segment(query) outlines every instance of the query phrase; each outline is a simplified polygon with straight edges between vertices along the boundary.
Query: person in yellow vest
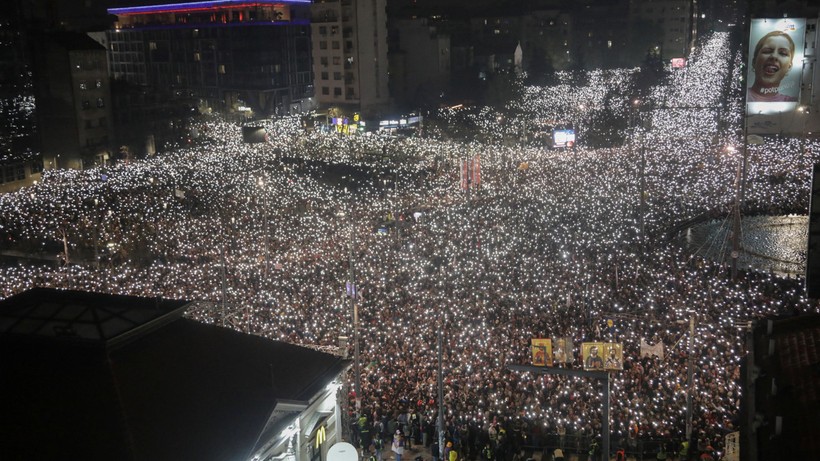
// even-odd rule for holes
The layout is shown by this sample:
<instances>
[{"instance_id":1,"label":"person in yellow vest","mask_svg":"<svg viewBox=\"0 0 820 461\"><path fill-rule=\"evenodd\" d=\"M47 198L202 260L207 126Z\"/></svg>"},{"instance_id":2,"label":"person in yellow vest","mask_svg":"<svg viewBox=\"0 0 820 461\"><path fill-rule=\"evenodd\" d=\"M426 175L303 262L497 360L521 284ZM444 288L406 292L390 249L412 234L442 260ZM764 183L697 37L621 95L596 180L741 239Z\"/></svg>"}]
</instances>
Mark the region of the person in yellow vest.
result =
<instances>
[{"instance_id":1,"label":"person in yellow vest","mask_svg":"<svg viewBox=\"0 0 820 461\"><path fill-rule=\"evenodd\" d=\"M684 461L688 460L689 454L689 440L685 440L681 442L681 446L678 453L678 458L680 461Z\"/></svg>"},{"instance_id":2,"label":"person in yellow vest","mask_svg":"<svg viewBox=\"0 0 820 461\"><path fill-rule=\"evenodd\" d=\"M449 449L448 460L446 461L457 461L458 459L458 453L455 448L455 447L452 446L452 442L448 442L447 444Z\"/></svg>"},{"instance_id":3,"label":"person in yellow vest","mask_svg":"<svg viewBox=\"0 0 820 461\"><path fill-rule=\"evenodd\" d=\"M656 458L659 461L665 461L669 458L668 457L664 444L662 443L659 448L657 453Z\"/></svg>"}]
</instances>

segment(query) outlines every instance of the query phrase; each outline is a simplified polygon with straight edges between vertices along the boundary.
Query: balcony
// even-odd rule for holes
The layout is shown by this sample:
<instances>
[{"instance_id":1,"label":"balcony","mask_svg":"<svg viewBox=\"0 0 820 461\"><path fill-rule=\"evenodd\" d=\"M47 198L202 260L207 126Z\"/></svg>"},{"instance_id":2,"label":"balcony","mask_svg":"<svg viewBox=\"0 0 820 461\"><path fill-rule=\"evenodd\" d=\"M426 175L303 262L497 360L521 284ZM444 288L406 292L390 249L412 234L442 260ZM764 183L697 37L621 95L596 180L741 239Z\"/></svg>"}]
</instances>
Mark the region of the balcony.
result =
<instances>
[{"instance_id":1,"label":"balcony","mask_svg":"<svg viewBox=\"0 0 820 461\"><path fill-rule=\"evenodd\" d=\"M313 15L311 21L313 24L332 23L338 23L340 16L338 12L333 10L323 10L325 11L318 12Z\"/></svg>"}]
</instances>

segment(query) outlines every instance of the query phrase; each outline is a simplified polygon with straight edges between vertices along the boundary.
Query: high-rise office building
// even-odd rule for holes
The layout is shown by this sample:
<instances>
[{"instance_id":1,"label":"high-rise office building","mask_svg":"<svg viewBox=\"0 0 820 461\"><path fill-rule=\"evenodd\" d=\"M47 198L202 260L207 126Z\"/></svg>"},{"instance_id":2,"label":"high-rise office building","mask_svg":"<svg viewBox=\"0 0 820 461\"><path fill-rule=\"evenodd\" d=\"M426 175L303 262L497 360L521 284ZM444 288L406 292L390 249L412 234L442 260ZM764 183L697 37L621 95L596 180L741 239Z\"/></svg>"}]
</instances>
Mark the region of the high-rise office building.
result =
<instances>
[{"instance_id":1,"label":"high-rise office building","mask_svg":"<svg viewBox=\"0 0 820 461\"><path fill-rule=\"evenodd\" d=\"M26 23L26 13L22 5L16 2L5 2L0 5L0 192L11 191L30 184L40 176L42 165L36 135L36 118L31 49L32 42Z\"/></svg>"},{"instance_id":2,"label":"high-rise office building","mask_svg":"<svg viewBox=\"0 0 820 461\"><path fill-rule=\"evenodd\" d=\"M168 97L197 99L201 109L264 115L300 112L309 108L313 82L310 47L309 0L214 0L108 9L117 19L114 29L108 31L110 70L112 78L148 86L159 91L168 91Z\"/></svg>"}]
</instances>

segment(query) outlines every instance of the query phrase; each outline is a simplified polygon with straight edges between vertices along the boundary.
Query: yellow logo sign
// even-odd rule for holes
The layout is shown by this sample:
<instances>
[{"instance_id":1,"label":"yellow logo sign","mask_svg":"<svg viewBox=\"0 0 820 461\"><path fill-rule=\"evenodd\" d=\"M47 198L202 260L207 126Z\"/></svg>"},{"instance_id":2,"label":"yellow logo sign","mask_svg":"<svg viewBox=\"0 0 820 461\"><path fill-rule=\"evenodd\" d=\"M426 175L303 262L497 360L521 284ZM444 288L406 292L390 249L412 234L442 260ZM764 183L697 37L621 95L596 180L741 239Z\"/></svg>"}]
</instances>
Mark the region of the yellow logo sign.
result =
<instances>
[{"instance_id":1,"label":"yellow logo sign","mask_svg":"<svg viewBox=\"0 0 820 461\"><path fill-rule=\"evenodd\" d=\"M326 438L326 426L322 426L316 431L315 447L318 448L325 442Z\"/></svg>"}]
</instances>

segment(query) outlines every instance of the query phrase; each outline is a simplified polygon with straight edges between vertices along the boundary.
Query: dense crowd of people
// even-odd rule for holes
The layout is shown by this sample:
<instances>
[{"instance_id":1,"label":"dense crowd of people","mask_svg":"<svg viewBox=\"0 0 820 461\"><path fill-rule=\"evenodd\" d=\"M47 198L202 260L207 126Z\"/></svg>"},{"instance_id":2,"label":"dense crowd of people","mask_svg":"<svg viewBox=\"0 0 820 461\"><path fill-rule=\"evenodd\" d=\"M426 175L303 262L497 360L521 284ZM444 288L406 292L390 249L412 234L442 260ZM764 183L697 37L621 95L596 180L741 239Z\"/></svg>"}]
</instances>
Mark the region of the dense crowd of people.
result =
<instances>
[{"instance_id":1,"label":"dense crowd of people","mask_svg":"<svg viewBox=\"0 0 820 461\"><path fill-rule=\"evenodd\" d=\"M362 372L359 400L369 443L377 432L387 448L397 430L412 443L432 445L437 403L437 332L443 332L444 401L449 440L464 459L510 459L521 446L538 446L549 435L595 439L602 431L600 385L589 380L509 371L508 364L529 364L531 338L568 337L575 346L568 367L580 367L579 347L584 340L622 342L625 369L612 375L612 447L649 437L681 441L685 430L690 317L695 316L693 409L695 441L720 451L725 434L738 430L744 333L737 325L767 316L818 311L816 303L807 300L800 281L760 272L744 272L733 282L724 260L704 260L669 242L666 230L697 216L726 217L733 203L740 160L738 130L717 128L740 125L739 57L729 53L728 35L716 33L703 40L688 66L637 102L629 88L635 71L592 72L580 88L567 81L549 88L526 88L524 101L512 101L503 126L493 110L449 109L434 115L441 120L469 120L478 132L496 131L500 137L471 142L451 141L442 133L407 138L306 132L294 116L267 122L268 143L245 144L238 126L218 120L203 122L194 144L170 148L151 158L83 171L49 170L37 185L0 197L0 234L3 248L61 256L61 265L25 263L0 267L0 298L37 285L197 301L187 315L270 338L332 350L342 336L353 337L351 300L358 306ZM811 165L819 159L813 141L774 137L750 148L744 212L759 214L807 213ZM624 146L585 148L581 128L577 147L560 151L508 141L539 120L580 118L586 123L605 123L593 114L601 106L618 109L627 123ZM460 160L480 157L482 182L467 193L460 185ZM663 345L663 354L641 357L640 341Z\"/></svg>"}]
</instances>

